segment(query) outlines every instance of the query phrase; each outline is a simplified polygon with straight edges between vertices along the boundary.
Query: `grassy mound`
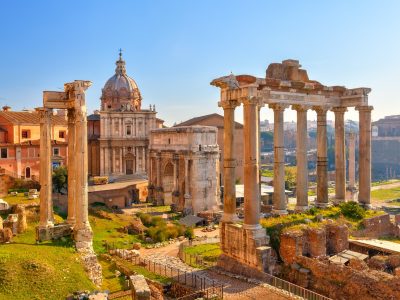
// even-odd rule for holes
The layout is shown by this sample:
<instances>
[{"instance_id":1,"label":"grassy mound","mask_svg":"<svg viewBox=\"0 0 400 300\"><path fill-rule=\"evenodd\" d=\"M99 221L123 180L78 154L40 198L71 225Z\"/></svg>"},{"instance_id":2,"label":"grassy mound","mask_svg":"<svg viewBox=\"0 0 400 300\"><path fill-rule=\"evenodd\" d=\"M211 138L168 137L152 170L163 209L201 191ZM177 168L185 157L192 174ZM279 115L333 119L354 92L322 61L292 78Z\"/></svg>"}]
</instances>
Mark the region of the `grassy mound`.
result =
<instances>
[{"instance_id":1,"label":"grassy mound","mask_svg":"<svg viewBox=\"0 0 400 300\"><path fill-rule=\"evenodd\" d=\"M0 247L0 299L63 299L70 293L77 290L93 290L95 287L88 278L81 264L78 256L68 240L56 243L50 243L36 244L34 226L30 226L27 232L14 238L14 242L10 244L5 244Z\"/></svg>"}]
</instances>

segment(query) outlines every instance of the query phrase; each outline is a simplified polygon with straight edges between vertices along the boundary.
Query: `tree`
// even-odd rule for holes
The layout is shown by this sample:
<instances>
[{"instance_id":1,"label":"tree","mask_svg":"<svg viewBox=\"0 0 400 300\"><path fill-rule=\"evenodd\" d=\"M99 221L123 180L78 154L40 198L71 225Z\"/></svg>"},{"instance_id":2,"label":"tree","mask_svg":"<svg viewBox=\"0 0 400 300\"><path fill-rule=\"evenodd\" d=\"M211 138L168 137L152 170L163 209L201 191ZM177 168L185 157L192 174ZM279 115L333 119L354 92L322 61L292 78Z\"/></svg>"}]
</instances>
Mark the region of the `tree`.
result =
<instances>
[{"instance_id":1,"label":"tree","mask_svg":"<svg viewBox=\"0 0 400 300\"><path fill-rule=\"evenodd\" d=\"M61 166L54 169L52 177L53 185L56 190L58 193L62 193L62 189L67 188L67 184L68 180L67 168L65 166Z\"/></svg>"},{"instance_id":2,"label":"tree","mask_svg":"<svg viewBox=\"0 0 400 300\"><path fill-rule=\"evenodd\" d=\"M285 168L285 188L289 189L293 188L296 184L297 178L297 167L293 166L288 166L286 167Z\"/></svg>"}]
</instances>

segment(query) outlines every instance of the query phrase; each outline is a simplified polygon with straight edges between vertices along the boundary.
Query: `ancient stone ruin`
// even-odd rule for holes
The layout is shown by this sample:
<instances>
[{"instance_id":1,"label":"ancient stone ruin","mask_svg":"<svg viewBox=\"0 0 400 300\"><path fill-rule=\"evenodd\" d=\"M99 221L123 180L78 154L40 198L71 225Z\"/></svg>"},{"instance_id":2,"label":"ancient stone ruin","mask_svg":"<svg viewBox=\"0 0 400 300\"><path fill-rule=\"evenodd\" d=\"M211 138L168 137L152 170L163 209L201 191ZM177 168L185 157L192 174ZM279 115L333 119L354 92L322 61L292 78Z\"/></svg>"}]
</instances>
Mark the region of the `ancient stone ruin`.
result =
<instances>
[{"instance_id":1,"label":"ancient stone ruin","mask_svg":"<svg viewBox=\"0 0 400 300\"><path fill-rule=\"evenodd\" d=\"M90 81L77 80L73 82L64 84L64 92L43 91L43 107L36 109L40 114L40 182L41 186L40 195L40 221L37 230L37 240L42 241L60 237L69 234L73 231L73 236L77 250L82 253L82 260L90 277L95 284L101 284L101 268L92 247L92 232L88 218L88 167L87 144L87 117L85 97L85 92L91 85ZM68 113L68 213L67 224L54 224L52 196L51 138L51 117L53 109L66 109Z\"/></svg>"},{"instance_id":2,"label":"ancient stone ruin","mask_svg":"<svg viewBox=\"0 0 400 300\"><path fill-rule=\"evenodd\" d=\"M325 86L317 81L309 79L306 70L302 69L297 60L286 60L281 63L270 64L267 69L265 78L259 78L249 75L230 75L214 79L210 84L220 88L220 100L219 105L224 111L224 213L221 225L221 245L223 253L220 265L227 268L237 265L236 269L241 273L246 267L264 271L268 265L270 250L265 230L260 226L259 154L259 121L261 108L267 104L274 112L274 180L273 213L279 215L288 214L285 194L284 151L284 110L290 106L297 111L297 202L296 210L301 211L308 209L307 130L307 111L311 109L317 111L317 207L326 207L328 203L327 146L327 111L332 110L335 115L335 166L336 170L335 193L335 201L339 203L346 200L345 144L344 115L348 107L355 107L359 112L359 189L358 202L366 207L370 207L371 169L371 114L372 106L368 105L369 88L360 88L348 89L342 86ZM235 170L237 163L233 155L235 123L234 116L235 108L243 104L244 132L244 221L241 225L236 215Z\"/></svg>"}]
</instances>

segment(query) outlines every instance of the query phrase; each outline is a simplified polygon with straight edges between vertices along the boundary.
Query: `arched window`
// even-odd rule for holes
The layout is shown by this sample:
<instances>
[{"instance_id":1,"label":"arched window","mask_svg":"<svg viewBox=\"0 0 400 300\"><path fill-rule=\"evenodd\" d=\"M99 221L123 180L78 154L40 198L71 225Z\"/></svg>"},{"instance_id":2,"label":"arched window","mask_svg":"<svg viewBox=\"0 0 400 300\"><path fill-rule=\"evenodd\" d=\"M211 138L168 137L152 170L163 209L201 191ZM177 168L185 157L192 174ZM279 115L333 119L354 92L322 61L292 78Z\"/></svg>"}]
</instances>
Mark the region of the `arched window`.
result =
<instances>
[{"instance_id":1,"label":"arched window","mask_svg":"<svg viewBox=\"0 0 400 300\"><path fill-rule=\"evenodd\" d=\"M30 178L31 176L31 171L30 167L26 167L25 172L25 178Z\"/></svg>"}]
</instances>

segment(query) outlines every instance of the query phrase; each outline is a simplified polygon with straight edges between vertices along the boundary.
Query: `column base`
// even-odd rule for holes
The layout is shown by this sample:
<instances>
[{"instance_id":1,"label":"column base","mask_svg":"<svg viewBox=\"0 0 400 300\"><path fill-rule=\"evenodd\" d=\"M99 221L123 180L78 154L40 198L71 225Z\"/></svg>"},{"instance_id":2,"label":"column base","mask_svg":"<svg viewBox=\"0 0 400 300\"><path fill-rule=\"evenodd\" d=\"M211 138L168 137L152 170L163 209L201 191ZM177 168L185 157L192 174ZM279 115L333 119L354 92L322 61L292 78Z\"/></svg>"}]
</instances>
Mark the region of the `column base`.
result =
<instances>
[{"instance_id":1,"label":"column base","mask_svg":"<svg viewBox=\"0 0 400 300\"><path fill-rule=\"evenodd\" d=\"M342 198L334 198L333 201L333 203L337 205L341 203L346 202L346 199Z\"/></svg>"},{"instance_id":2,"label":"column base","mask_svg":"<svg viewBox=\"0 0 400 300\"><path fill-rule=\"evenodd\" d=\"M287 215L288 213L288 211L286 209L282 210L273 209L271 212L272 214L277 215Z\"/></svg>"},{"instance_id":3,"label":"column base","mask_svg":"<svg viewBox=\"0 0 400 300\"><path fill-rule=\"evenodd\" d=\"M223 213L223 215L221 219L221 222L230 223L235 223L239 221L239 219L237 215L235 214Z\"/></svg>"},{"instance_id":4,"label":"column base","mask_svg":"<svg viewBox=\"0 0 400 300\"><path fill-rule=\"evenodd\" d=\"M307 205L296 205L295 210L297 212L303 212L309 209L309 206Z\"/></svg>"},{"instance_id":5,"label":"column base","mask_svg":"<svg viewBox=\"0 0 400 300\"><path fill-rule=\"evenodd\" d=\"M315 207L319 208L323 208L321 209L329 207L331 205L328 203L324 203L316 202L315 205Z\"/></svg>"},{"instance_id":6,"label":"column base","mask_svg":"<svg viewBox=\"0 0 400 300\"><path fill-rule=\"evenodd\" d=\"M83 250L93 249L92 244L93 233L89 225L84 227L74 229L74 234L73 232L75 243L76 248L78 251Z\"/></svg>"},{"instance_id":7,"label":"column base","mask_svg":"<svg viewBox=\"0 0 400 300\"><path fill-rule=\"evenodd\" d=\"M367 203L359 202L359 205L366 209L371 209L374 207L369 203Z\"/></svg>"},{"instance_id":8,"label":"column base","mask_svg":"<svg viewBox=\"0 0 400 300\"><path fill-rule=\"evenodd\" d=\"M48 223L43 224L39 224L38 227L40 229L46 229L54 227L54 223L50 221L46 222Z\"/></svg>"},{"instance_id":9,"label":"column base","mask_svg":"<svg viewBox=\"0 0 400 300\"><path fill-rule=\"evenodd\" d=\"M262 229L262 226L259 224L243 224L243 229L250 230L257 230Z\"/></svg>"},{"instance_id":10,"label":"column base","mask_svg":"<svg viewBox=\"0 0 400 300\"><path fill-rule=\"evenodd\" d=\"M67 218L67 223L73 227L76 223L76 219L74 218Z\"/></svg>"}]
</instances>

